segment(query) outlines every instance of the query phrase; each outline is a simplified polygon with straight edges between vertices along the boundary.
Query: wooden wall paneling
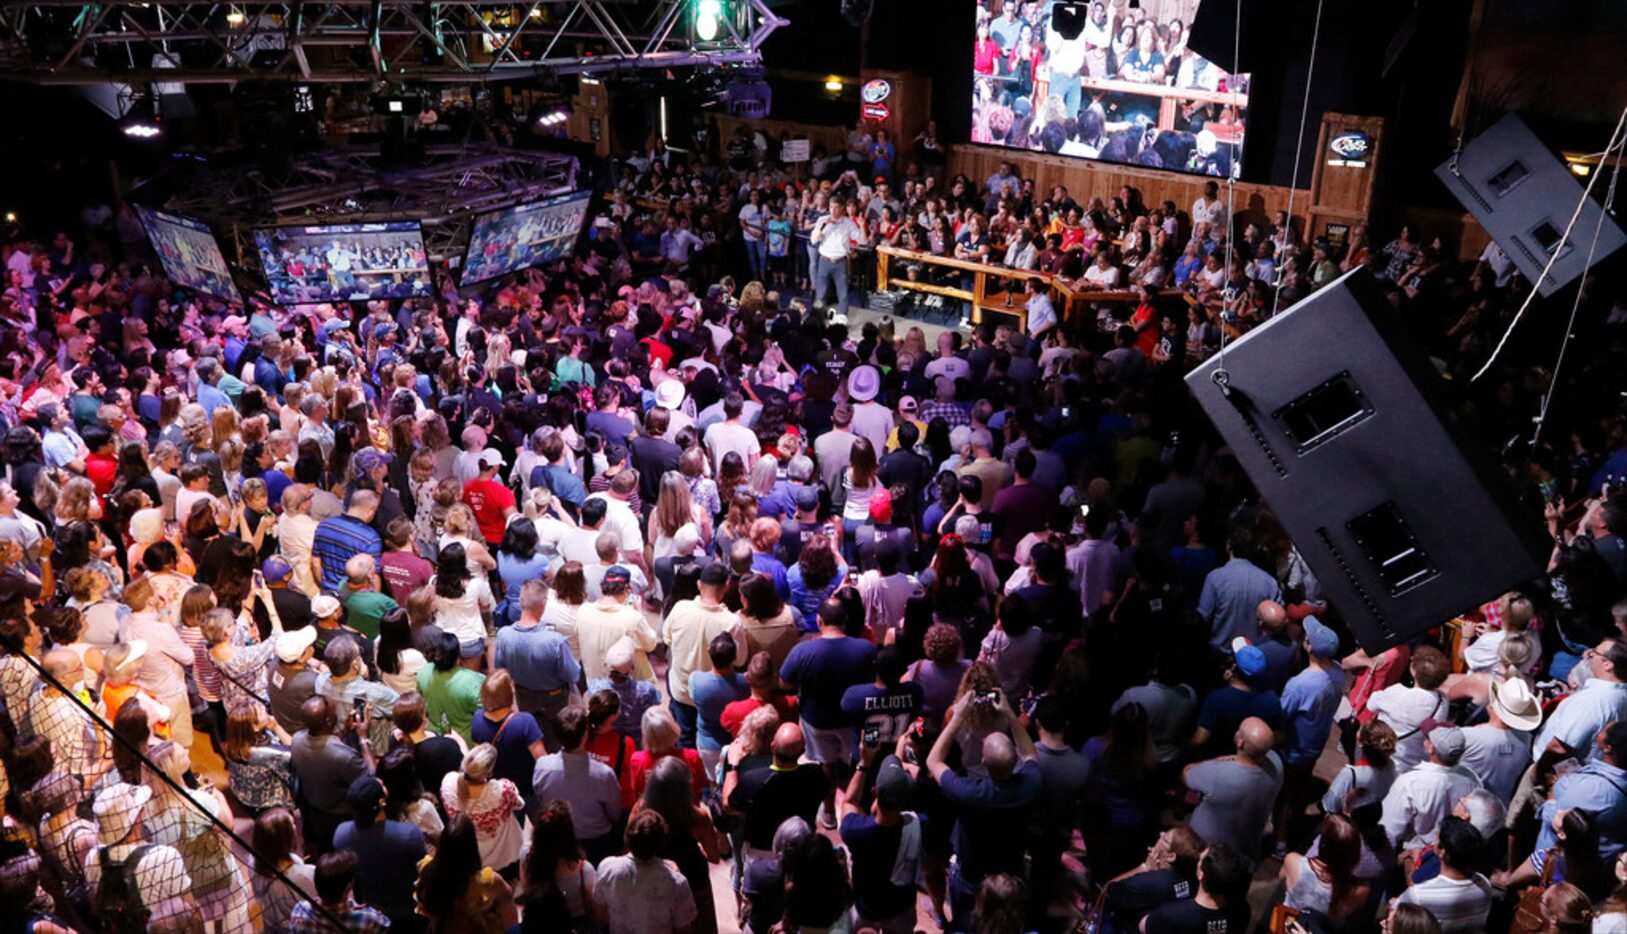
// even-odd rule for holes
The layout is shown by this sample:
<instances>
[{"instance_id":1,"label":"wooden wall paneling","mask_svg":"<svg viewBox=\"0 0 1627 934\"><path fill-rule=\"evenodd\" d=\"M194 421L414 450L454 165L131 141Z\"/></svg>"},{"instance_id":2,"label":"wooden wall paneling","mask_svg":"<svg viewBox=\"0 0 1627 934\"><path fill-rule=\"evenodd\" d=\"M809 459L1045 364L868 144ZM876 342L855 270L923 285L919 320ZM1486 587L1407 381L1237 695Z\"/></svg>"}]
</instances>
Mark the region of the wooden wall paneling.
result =
<instances>
[{"instance_id":1,"label":"wooden wall paneling","mask_svg":"<svg viewBox=\"0 0 1627 934\"><path fill-rule=\"evenodd\" d=\"M1047 194L1053 186L1064 185L1072 197L1082 202L1095 195L1109 200L1126 184L1138 189L1146 205L1156 206L1169 199L1184 214L1201 195L1206 181L1221 181L1221 197L1227 196L1224 181L1205 177L1094 161L1073 157L1055 156L980 145L952 145L948 161L949 174L963 173L980 184L996 171L1001 162L1010 162L1020 176L1034 178L1037 189ZM1268 223L1272 211L1288 209L1289 188L1253 183L1237 183L1233 190L1234 212L1242 223ZM1303 226L1311 204L1310 192L1301 189L1295 197L1296 221Z\"/></svg>"}]
</instances>

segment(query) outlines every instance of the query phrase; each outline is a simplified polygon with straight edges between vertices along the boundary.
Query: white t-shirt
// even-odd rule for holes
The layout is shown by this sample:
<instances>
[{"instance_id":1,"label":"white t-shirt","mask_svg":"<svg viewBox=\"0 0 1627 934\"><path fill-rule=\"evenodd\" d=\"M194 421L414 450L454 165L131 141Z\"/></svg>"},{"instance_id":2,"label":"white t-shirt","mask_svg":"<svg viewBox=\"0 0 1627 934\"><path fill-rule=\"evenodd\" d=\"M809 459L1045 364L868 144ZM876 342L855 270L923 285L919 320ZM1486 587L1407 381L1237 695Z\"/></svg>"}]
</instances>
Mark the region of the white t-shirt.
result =
<instances>
[{"instance_id":1,"label":"white t-shirt","mask_svg":"<svg viewBox=\"0 0 1627 934\"><path fill-rule=\"evenodd\" d=\"M638 552L643 550L644 542L639 520L627 502L601 492L587 498L603 500L607 505L606 517L600 531L613 530L620 534L622 551L627 552Z\"/></svg>"},{"instance_id":2,"label":"white t-shirt","mask_svg":"<svg viewBox=\"0 0 1627 934\"><path fill-rule=\"evenodd\" d=\"M486 630L481 614L481 608L490 608L496 605L485 574L476 573L466 582L462 596L455 598L448 598L437 595L434 602L435 623L439 628L456 636L461 643L486 638Z\"/></svg>"},{"instance_id":3,"label":"white t-shirt","mask_svg":"<svg viewBox=\"0 0 1627 934\"><path fill-rule=\"evenodd\" d=\"M938 375L947 375L953 380L969 377L971 372L969 361L954 355L946 357L935 357L927 365L924 370L925 377L929 380L935 380Z\"/></svg>"},{"instance_id":4,"label":"white t-shirt","mask_svg":"<svg viewBox=\"0 0 1627 934\"><path fill-rule=\"evenodd\" d=\"M1226 215L1226 202L1222 199L1217 197L1212 203L1201 197L1195 201L1191 210L1191 215L1194 225L1201 223L1207 223L1213 227L1223 221Z\"/></svg>"},{"instance_id":5,"label":"white t-shirt","mask_svg":"<svg viewBox=\"0 0 1627 934\"><path fill-rule=\"evenodd\" d=\"M742 232L747 241L759 241L763 239L764 226L766 222L766 214L762 206L748 203L740 208L739 216L742 226Z\"/></svg>"},{"instance_id":6,"label":"white t-shirt","mask_svg":"<svg viewBox=\"0 0 1627 934\"><path fill-rule=\"evenodd\" d=\"M1418 905L1428 910L1439 923L1442 934L1452 934L1484 930L1492 902L1491 886L1484 876L1477 874L1464 881L1439 876L1406 889L1398 898L1398 902Z\"/></svg>"},{"instance_id":7,"label":"white t-shirt","mask_svg":"<svg viewBox=\"0 0 1627 934\"><path fill-rule=\"evenodd\" d=\"M1103 289L1111 289L1116 288L1120 280L1120 271L1118 267L1111 265L1104 269L1098 265L1093 265L1085 271L1083 278Z\"/></svg>"},{"instance_id":8,"label":"white t-shirt","mask_svg":"<svg viewBox=\"0 0 1627 934\"><path fill-rule=\"evenodd\" d=\"M726 455L731 452L738 453L744 465L749 469L753 456L757 455L761 450L758 438L752 430L739 423L730 423L726 421L711 425L706 429L703 440L706 448L712 454L714 470L721 471L721 464Z\"/></svg>"}]
</instances>

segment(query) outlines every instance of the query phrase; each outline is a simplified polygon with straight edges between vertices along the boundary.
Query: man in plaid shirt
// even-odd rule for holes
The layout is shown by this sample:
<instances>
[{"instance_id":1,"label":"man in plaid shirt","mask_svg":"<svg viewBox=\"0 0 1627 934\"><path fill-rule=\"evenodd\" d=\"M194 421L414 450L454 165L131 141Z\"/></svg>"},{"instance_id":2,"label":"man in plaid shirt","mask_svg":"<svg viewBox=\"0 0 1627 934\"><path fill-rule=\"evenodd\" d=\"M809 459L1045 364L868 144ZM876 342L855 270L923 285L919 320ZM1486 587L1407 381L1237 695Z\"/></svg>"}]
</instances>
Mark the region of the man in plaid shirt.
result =
<instances>
[{"instance_id":1,"label":"man in plaid shirt","mask_svg":"<svg viewBox=\"0 0 1627 934\"><path fill-rule=\"evenodd\" d=\"M320 904L315 904L310 900L302 900L293 910L288 927L289 934L375 934L389 929L390 921L381 911L354 902L353 891L358 857L352 850L334 850L319 857L315 873L315 888Z\"/></svg>"}]
</instances>

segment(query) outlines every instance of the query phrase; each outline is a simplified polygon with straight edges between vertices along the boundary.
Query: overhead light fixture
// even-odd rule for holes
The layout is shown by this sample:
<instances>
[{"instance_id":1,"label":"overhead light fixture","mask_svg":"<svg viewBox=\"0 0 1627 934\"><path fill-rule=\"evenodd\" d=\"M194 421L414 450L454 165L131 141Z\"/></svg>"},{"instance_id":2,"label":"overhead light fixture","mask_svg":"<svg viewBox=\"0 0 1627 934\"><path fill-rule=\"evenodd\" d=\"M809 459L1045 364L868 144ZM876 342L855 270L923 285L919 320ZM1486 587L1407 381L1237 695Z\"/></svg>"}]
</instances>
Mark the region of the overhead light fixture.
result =
<instances>
[{"instance_id":1,"label":"overhead light fixture","mask_svg":"<svg viewBox=\"0 0 1627 934\"><path fill-rule=\"evenodd\" d=\"M8 211L4 215L4 219L6 223L15 223L18 217L16 213Z\"/></svg>"},{"instance_id":2,"label":"overhead light fixture","mask_svg":"<svg viewBox=\"0 0 1627 934\"><path fill-rule=\"evenodd\" d=\"M139 139L153 139L161 134L160 128L153 122L142 120L133 120L123 125L123 132L126 136Z\"/></svg>"},{"instance_id":3,"label":"overhead light fixture","mask_svg":"<svg viewBox=\"0 0 1627 934\"><path fill-rule=\"evenodd\" d=\"M719 32L722 9L720 0L699 0L696 10L695 29L696 36L699 40L709 42L715 40Z\"/></svg>"},{"instance_id":4,"label":"overhead light fixture","mask_svg":"<svg viewBox=\"0 0 1627 934\"><path fill-rule=\"evenodd\" d=\"M1585 178L1591 174L1592 166L1586 162L1576 161L1572 161L1568 163L1571 172L1576 176Z\"/></svg>"},{"instance_id":5,"label":"overhead light fixture","mask_svg":"<svg viewBox=\"0 0 1627 934\"><path fill-rule=\"evenodd\" d=\"M242 26L247 20L247 15L239 8L232 5L226 15L226 19L227 23L233 26Z\"/></svg>"},{"instance_id":6,"label":"overhead light fixture","mask_svg":"<svg viewBox=\"0 0 1627 934\"><path fill-rule=\"evenodd\" d=\"M831 78L826 80L824 86L827 91L833 93L840 93L844 86L842 81L837 78Z\"/></svg>"},{"instance_id":7,"label":"overhead light fixture","mask_svg":"<svg viewBox=\"0 0 1627 934\"><path fill-rule=\"evenodd\" d=\"M560 110L556 110L551 112L543 114L536 119L536 124L541 127L551 127L565 122L570 117L567 112Z\"/></svg>"}]
</instances>

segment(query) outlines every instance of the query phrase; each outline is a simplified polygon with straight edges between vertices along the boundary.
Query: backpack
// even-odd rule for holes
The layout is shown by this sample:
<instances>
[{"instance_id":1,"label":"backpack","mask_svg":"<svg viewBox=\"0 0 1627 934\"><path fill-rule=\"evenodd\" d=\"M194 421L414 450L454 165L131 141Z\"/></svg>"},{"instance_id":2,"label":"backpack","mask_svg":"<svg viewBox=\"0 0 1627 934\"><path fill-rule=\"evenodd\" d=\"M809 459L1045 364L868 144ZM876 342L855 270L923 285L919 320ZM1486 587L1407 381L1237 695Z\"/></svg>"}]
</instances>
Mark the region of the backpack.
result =
<instances>
[{"instance_id":1,"label":"backpack","mask_svg":"<svg viewBox=\"0 0 1627 934\"><path fill-rule=\"evenodd\" d=\"M137 866L150 847L142 845L136 847L121 861L110 860L108 846L99 847L97 856L101 871L100 881L93 902L93 913L101 919L102 929L110 934L135 934L146 931L150 911L142 904L136 877Z\"/></svg>"}]
</instances>

